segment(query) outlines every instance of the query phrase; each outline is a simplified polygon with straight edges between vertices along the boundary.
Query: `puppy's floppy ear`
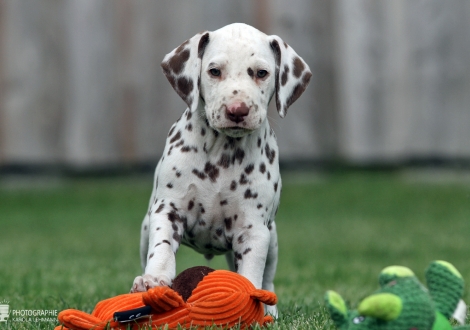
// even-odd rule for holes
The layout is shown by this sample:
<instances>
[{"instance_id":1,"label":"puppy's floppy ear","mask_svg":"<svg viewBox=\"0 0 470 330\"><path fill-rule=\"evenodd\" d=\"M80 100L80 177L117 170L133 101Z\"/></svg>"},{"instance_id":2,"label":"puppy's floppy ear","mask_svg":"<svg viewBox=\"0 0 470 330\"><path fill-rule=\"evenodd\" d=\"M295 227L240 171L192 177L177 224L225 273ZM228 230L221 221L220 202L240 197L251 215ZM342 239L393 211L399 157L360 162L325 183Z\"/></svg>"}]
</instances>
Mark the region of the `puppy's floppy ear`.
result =
<instances>
[{"instance_id":1,"label":"puppy's floppy ear","mask_svg":"<svg viewBox=\"0 0 470 330\"><path fill-rule=\"evenodd\" d=\"M188 106L191 111L195 111L198 105L199 99L201 63L205 48L209 42L210 38L210 33L206 31L198 34L187 40L181 45L165 56L161 64L164 73L171 85Z\"/></svg>"},{"instance_id":2,"label":"puppy's floppy ear","mask_svg":"<svg viewBox=\"0 0 470 330\"><path fill-rule=\"evenodd\" d=\"M298 56L294 50L278 36L273 35L268 37L272 49L275 57L276 63L275 83L276 105L279 114L283 119L287 112L288 107L299 98L308 86L312 74L308 66L302 58Z\"/></svg>"}]
</instances>

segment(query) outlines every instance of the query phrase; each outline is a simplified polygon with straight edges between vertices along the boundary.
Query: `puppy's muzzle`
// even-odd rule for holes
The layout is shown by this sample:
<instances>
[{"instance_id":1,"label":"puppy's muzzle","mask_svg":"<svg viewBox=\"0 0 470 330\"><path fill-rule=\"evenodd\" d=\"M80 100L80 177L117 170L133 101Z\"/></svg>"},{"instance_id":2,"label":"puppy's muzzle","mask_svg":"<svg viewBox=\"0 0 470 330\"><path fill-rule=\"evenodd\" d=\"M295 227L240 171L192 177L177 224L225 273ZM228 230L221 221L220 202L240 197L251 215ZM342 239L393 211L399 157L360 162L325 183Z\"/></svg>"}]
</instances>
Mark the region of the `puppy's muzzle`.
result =
<instances>
[{"instance_id":1,"label":"puppy's muzzle","mask_svg":"<svg viewBox=\"0 0 470 330\"><path fill-rule=\"evenodd\" d=\"M245 117L248 115L250 110L244 102L240 103L234 103L231 105L226 107L226 117L231 121L237 124L244 121Z\"/></svg>"}]
</instances>

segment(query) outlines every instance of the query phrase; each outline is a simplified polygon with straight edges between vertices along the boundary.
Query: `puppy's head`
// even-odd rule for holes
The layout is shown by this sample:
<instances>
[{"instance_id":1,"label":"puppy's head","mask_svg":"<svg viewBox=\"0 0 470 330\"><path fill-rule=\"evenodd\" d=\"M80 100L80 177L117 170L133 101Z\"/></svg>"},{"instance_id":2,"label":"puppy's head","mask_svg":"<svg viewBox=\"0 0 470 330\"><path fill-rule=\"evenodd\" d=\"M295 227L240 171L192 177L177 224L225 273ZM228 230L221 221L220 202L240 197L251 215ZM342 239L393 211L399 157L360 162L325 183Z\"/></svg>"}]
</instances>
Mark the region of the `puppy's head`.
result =
<instances>
[{"instance_id":1,"label":"puppy's head","mask_svg":"<svg viewBox=\"0 0 470 330\"><path fill-rule=\"evenodd\" d=\"M275 94L277 109L281 117L285 116L288 108L305 90L312 75L307 64L278 36L268 36L253 27L236 22L213 32L204 32L196 35L165 56L162 65L163 71L172 86L188 105L191 111L196 111L200 98L203 102L205 115L211 127L231 137L241 137L257 129L266 120L269 101Z\"/></svg>"}]
</instances>

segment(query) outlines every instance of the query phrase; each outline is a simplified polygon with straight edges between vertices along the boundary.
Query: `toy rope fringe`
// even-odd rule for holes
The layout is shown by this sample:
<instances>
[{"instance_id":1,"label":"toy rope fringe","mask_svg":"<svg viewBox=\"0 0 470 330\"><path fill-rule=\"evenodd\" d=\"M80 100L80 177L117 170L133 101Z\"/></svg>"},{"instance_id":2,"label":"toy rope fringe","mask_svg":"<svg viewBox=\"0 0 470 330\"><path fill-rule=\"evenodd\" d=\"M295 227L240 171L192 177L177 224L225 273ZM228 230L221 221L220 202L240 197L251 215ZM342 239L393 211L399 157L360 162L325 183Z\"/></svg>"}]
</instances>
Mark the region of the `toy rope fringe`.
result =
<instances>
[{"instance_id":1,"label":"toy rope fringe","mask_svg":"<svg viewBox=\"0 0 470 330\"><path fill-rule=\"evenodd\" d=\"M198 284L186 302L177 292L168 287L156 287L143 293L124 294L104 300L98 303L91 315L74 309L65 310L59 313L58 318L62 326L57 326L54 330L81 330L130 329L138 329L146 325L150 325L155 328L167 325L169 329L175 329L179 325L197 328L214 325L232 327L239 324L244 328L256 323L263 325L274 321L271 316L264 316L264 304L273 305L277 303L277 298L275 294L269 291L256 289L249 280L233 272L222 270L218 270L210 273ZM113 320L113 313L142 307L146 305L152 307L152 313L150 318L138 320L128 323L120 323Z\"/></svg>"}]
</instances>

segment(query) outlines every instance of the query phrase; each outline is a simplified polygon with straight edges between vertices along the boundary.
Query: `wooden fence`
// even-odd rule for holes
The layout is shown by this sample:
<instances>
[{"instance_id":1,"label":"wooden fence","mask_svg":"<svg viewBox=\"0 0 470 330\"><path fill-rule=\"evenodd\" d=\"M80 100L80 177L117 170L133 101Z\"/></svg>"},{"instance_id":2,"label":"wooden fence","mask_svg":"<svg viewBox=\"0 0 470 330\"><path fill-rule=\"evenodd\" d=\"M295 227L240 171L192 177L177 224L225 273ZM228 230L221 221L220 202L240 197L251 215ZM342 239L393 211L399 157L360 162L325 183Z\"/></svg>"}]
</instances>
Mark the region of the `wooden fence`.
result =
<instances>
[{"instance_id":1,"label":"wooden fence","mask_svg":"<svg viewBox=\"0 0 470 330\"><path fill-rule=\"evenodd\" d=\"M156 162L162 152L167 131L184 109L184 103L171 88L161 72L160 63L165 54L199 31L216 29L232 22L245 22L268 33L282 36L309 64L314 74L309 89L293 106L287 117L281 120L274 110L270 109L269 118L278 136L282 161L339 159L354 163L395 163L414 158L441 157L452 159L470 159L470 0L408 0L379 1L375 0L217 0L0 0L0 166L12 164L40 164L86 166Z\"/></svg>"}]
</instances>

